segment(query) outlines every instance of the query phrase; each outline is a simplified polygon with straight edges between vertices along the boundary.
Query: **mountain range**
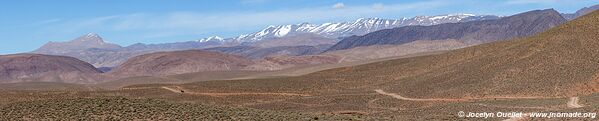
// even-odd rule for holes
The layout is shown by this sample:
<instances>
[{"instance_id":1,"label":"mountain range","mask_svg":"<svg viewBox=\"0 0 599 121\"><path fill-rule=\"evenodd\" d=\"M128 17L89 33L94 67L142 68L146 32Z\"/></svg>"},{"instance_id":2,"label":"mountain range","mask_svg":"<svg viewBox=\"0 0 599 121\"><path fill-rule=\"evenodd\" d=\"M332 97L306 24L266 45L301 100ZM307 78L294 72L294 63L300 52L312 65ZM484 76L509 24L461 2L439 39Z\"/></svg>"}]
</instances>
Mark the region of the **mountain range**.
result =
<instances>
[{"instance_id":1,"label":"mountain range","mask_svg":"<svg viewBox=\"0 0 599 121\"><path fill-rule=\"evenodd\" d=\"M246 46L259 47L261 51L267 50L278 55L284 55L288 52L282 52L281 47L285 46L297 48L297 47L310 46L309 50L293 50L296 51L313 51L312 48L320 48L326 45L332 45L338 42L338 38L356 34L364 34L372 31L410 25L432 25L446 23L492 19L498 18L495 16L477 16L470 14L456 14L454 15L430 16L420 16L408 19L406 18L396 20L375 18L363 18L359 19L354 22L334 23L325 23L320 25L304 23L300 24L288 25L270 26L258 32L233 38L225 38L214 36L193 41L157 44L145 44L139 43L124 47L106 42L99 35L92 33L82 36L67 42L50 42L32 52L38 54L61 55L75 57L90 63L96 67L109 68L116 67L132 57L139 55L155 52L197 49L202 49L218 47L227 47ZM261 58L272 55L265 54L257 55L253 54L247 57L254 58ZM292 55L299 55L295 52L289 52ZM317 52L312 52L308 54L319 53Z\"/></svg>"},{"instance_id":2,"label":"mountain range","mask_svg":"<svg viewBox=\"0 0 599 121\"><path fill-rule=\"evenodd\" d=\"M567 21L561 14L552 9L537 10L500 18L478 16L463 14L448 16L422 17L428 20L449 20L428 22L427 26L422 25L406 26L375 31L370 25L382 25L374 28L384 28L395 24L385 24L392 21L377 19L366 20L361 19L353 23L368 23L369 28L353 26L355 35L357 30L374 31L367 34L347 37L335 36L343 39L339 41L333 38L326 37L323 33L331 32L314 33L303 31L296 31L285 34L280 34L286 27L270 27L260 32L261 40L249 40L244 42L230 41L221 37L213 37L195 41L159 44L136 44L124 47L107 42L97 34L90 33L67 42L50 42L33 52L33 53L64 56L70 56L89 63L94 67L98 67L97 71L109 73L101 75L111 79L122 78L122 74L135 72L153 67L165 66L164 70L153 68L146 73L142 71L133 75L161 75L178 74L202 71L218 71L217 68L228 67L236 62L226 63L211 60L228 60L223 57L233 57L248 63L228 70L250 70L255 71L274 70L306 65L339 63L354 60L364 60L418 53L452 50L484 43L529 36L542 32ZM204 58L189 59L193 54L184 54L193 52L204 53L208 55L220 55ZM89 79L81 78L76 82L87 83L93 83L97 78L96 74L90 74ZM167 66L174 66L178 68L190 67L191 68L178 71L172 69L168 70ZM210 66L190 66L199 62ZM342 33L347 31L340 29L334 29ZM272 38L266 35L277 33ZM374 45L382 45L374 48L367 48ZM317 27L310 30L322 30ZM360 48L355 50L345 51L353 48ZM32 72L36 72L37 67L33 68ZM308 26L307 23L297 25ZM345 24L345 26L360 24ZM304 30L298 28L289 30ZM19 76L9 76L14 79ZM155 59L160 57L169 59ZM422 20L417 17L413 20ZM155 64L145 66L142 64ZM117 71L111 72L115 67Z\"/></svg>"},{"instance_id":3,"label":"mountain range","mask_svg":"<svg viewBox=\"0 0 599 121\"><path fill-rule=\"evenodd\" d=\"M362 46L381 45L389 45L387 44L398 45L420 40L456 40L468 44L477 44L490 42L507 39L532 35L538 33L567 21L556 11L552 9L548 9L546 10L536 10L498 19L490 20L474 21L459 23L451 23L429 26L409 26L377 31L361 36L354 36L346 38L341 41L327 50L330 51L348 49Z\"/></svg>"},{"instance_id":4,"label":"mountain range","mask_svg":"<svg viewBox=\"0 0 599 121\"><path fill-rule=\"evenodd\" d=\"M193 41L171 43L155 44L145 44L139 43L124 47L104 41L99 35L92 33L82 36L66 42L50 42L31 53L70 56L80 59L106 71L121 64L132 57L144 54L156 52L198 49L205 49L239 55L247 57L251 59L259 59L270 56L290 56L318 54L317 50L337 50L343 45L352 42L346 41L338 43L341 39L352 39L346 37L355 35L359 36L371 32L405 26L432 26L447 23L460 23L485 20L496 20L502 17L488 15L456 14L450 15L428 16L419 16L411 18L393 19L369 18L362 18L352 22L313 24L305 23L288 25L270 26L258 32L231 38L226 38L214 36ZM581 15L598 7L594 6L582 9L572 15ZM242 48L250 51L241 51ZM561 14L567 16L571 14ZM334 44L338 44L331 48Z\"/></svg>"},{"instance_id":5,"label":"mountain range","mask_svg":"<svg viewBox=\"0 0 599 121\"><path fill-rule=\"evenodd\" d=\"M387 29L404 26L420 25L425 26L447 23L453 23L471 21L494 19L500 18L498 16L488 15L482 15L478 16L473 14L452 14L448 15L426 16L419 16L411 18L393 19L371 18L360 18L353 22L332 23L314 24L306 23L287 25L270 26L258 32L250 34L237 36L239 37L224 39L220 39L220 41L254 42L269 39L308 33L316 34L328 38L340 38L355 35L361 35L375 31L385 29Z\"/></svg>"}]
</instances>

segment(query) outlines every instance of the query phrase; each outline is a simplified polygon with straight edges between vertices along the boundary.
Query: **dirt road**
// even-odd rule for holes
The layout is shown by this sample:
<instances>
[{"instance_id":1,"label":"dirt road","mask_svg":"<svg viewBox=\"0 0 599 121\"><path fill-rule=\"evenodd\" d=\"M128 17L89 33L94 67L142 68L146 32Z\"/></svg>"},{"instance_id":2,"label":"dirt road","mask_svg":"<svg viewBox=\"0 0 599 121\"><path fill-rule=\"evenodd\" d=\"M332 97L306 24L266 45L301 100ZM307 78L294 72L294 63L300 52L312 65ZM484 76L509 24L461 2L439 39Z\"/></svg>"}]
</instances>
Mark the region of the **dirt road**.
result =
<instances>
[{"instance_id":1,"label":"dirt road","mask_svg":"<svg viewBox=\"0 0 599 121\"><path fill-rule=\"evenodd\" d=\"M192 94L200 95L217 96L223 96L242 95L273 95L290 96L311 96L306 94L288 93L207 93L193 92L178 86L170 87L164 86L160 88L162 88L170 91L175 93Z\"/></svg>"},{"instance_id":2,"label":"dirt road","mask_svg":"<svg viewBox=\"0 0 599 121\"><path fill-rule=\"evenodd\" d=\"M400 95L393 93L388 93L380 89L378 89L374 91L377 92L377 93L393 97L394 98L402 100L415 101L466 101L466 99L439 99L441 98L437 99L422 99L410 98L404 97Z\"/></svg>"},{"instance_id":3,"label":"dirt road","mask_svg":"<svg viewBox=\"0 0 599 121\"><path fill-rule=\"evenodd\" d=\"M568 102L567 103L567 107L570 108L580 108L585 106L579 104L578 101L579 103L579 97L570 97ZM508 119L502 121L518 121L527 120L527 118L529 114L526 114L522 117L515 117Z\"/></svg>"},{"instance_id":4,"label":"dirt road","mask_svg":"<svg viewBox=\"0 0 599 121\"><path fill-rule=\"evenodd\" d=\"M564 98L562 97L544 97L526 96L517 97L505 96L496 96L477 98L469 98L451 99L438 98L430 99L424 99L412 98L404 97L400 95L393 93L387 93L380 89L374 90L374 91L380 94L391 96L397 99L403 100L416 101L459 101L478 100L499 99L541 99L560 98Z\"/></svg>"}]
</instances>

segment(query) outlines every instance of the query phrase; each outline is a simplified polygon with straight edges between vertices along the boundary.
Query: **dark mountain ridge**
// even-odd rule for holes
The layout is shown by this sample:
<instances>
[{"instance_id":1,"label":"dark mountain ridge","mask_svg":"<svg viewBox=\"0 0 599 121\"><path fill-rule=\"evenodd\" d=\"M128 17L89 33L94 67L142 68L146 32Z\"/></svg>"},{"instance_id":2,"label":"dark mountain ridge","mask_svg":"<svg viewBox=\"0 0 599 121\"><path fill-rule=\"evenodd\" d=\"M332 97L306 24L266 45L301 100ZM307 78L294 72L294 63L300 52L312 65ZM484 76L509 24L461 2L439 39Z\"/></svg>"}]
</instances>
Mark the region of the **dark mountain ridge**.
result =
<instances>
[{"instance_id":1,"label":"dark mountain ridge","mask_svg":"<svg viewBox=\"0 0 599 121\"><path fill-rule=\"evenodd\" d=\"M563 17L569 20L572 20L579 17L587 14L599 9L599 4L597 5L592 6L588 7L585 7L581 9L576 11L575 13L567 14L562 14L562 16L565 16Z\"/></svg>"},{"instance_id":2,"label":"dark mountain ridge","mask_svg":"<svg viewBox=\"0 0 599 121\"><path fill-rule=\"evenodd\" d=\"M429 26L409 26L383 30L370 33L363 36L353 36L345 39L328 49L327 51L330 51L348 49L361 46L380 45L397 45L411 42L419 40L446 40L451 39L458 40L465 43L472 44L477 44L533 35L560 24L567 21L556 11L552 9L547 9L545 10L535 10L499 19L467 22L461 23L451 23Z\"/></svg>"}]
</instances>

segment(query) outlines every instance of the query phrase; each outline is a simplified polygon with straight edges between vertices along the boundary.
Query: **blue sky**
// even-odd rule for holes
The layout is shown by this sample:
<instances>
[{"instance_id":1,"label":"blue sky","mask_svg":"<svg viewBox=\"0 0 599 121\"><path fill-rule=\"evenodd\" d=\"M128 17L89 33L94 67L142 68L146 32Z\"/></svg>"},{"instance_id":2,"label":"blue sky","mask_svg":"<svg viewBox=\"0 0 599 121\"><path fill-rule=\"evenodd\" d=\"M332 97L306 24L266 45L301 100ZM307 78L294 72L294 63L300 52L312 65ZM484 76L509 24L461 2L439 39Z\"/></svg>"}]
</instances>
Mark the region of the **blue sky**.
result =
<instances>
[{"instance_id":1,"label":"blue sky","mask_svg":"<svg viewBox=\"0 0 599 121\"><path fill-rule=\"evenodd\" d=\"M196 40L205 37L216 35L224 37L230 37L260 30L268 25L291 24L305 22L315 23L352 21L361 17L398 18L422 15L436 15L458 13L491 14L496 15L510 15L530 10L552 8L564 13L571 13L583 7L599 4L599 0L1 0L0 5L0 54L27 52L31 51L50 41L67 41L90 32L99 34L106 40L124 46L136 43L163 43Z\"/></svg>"}]
</instances>

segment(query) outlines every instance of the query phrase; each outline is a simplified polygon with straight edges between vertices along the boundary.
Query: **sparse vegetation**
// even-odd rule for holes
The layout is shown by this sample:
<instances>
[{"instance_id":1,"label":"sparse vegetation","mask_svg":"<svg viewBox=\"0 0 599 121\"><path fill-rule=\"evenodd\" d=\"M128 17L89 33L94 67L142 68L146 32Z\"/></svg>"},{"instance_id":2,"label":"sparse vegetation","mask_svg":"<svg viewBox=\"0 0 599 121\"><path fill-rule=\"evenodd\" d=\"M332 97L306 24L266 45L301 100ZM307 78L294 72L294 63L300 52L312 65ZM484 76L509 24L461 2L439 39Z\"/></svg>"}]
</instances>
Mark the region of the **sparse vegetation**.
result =
<instances>
[{"instance_id":1,"label":"sparse vegetation","mask_svg":"<svg viewBox=\"0 0 599 121\"><path fill-rule=\"evenodd\" d=\"M351 120L352 118L330 115L313 115L297 113L293 113L269 111L259 110L247 108L240 108L199 104L179 103L173 103L152 99L138 99L116 98L78 98L74 99L59 99L43 100L19 102L1 106L0 111L0 120L27 120L31 119L40 120L54 120L58 119L63 120L319 120Z\"/></svg>"}]
</instances>

